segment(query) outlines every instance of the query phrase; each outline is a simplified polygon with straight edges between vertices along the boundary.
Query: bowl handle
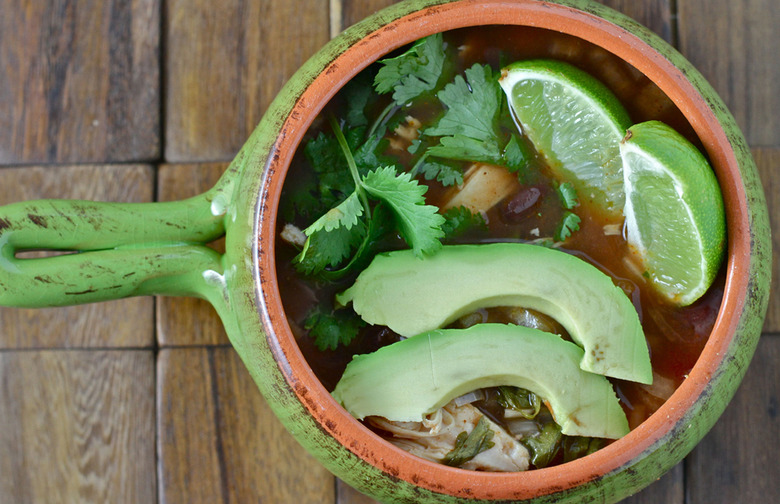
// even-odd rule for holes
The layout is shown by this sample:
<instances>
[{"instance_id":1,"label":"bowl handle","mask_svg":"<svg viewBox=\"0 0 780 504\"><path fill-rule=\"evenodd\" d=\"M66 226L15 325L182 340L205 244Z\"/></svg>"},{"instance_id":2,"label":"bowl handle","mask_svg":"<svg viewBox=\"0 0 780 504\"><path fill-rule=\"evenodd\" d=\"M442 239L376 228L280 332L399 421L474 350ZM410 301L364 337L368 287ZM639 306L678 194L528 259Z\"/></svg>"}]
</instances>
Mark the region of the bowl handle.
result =
<instances>
[{"instance_id":1,"label":"bowl handle","mask_svg":"<svg viewBox=\"0 0 780 504\"><path fill-rule=\"evenodd\" d=\"M126 203L94 202L75 200L40 200L15 203L0 207L0 305L31 308L73 305L141 295L170 295L199 297L211 302L223 318L228 312L222 255L205 245L225 234L225 216L231 200L232 177L228 171L214 188L196 197L176 202ZM19 257L19 251L59 251L63 254L44 257Z\"/></svg>"}]
</instances>

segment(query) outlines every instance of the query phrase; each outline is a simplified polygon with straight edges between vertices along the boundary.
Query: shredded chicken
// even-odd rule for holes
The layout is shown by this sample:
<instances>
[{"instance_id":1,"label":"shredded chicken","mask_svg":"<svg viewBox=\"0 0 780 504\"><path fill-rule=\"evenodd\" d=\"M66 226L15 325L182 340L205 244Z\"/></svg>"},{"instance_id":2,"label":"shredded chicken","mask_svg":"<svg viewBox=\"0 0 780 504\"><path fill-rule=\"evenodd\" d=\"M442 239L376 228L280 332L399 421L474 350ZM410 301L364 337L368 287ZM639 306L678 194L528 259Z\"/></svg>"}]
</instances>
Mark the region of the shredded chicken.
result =
<instances>
[{"instance_id":1,"label":"shredded chicken","mask_svg":"<svg viewBox=\"0 0 780 504\"><path fill-rule=\"evenodd\" d=\"M451 402L428 416L421 422L393 422L380 417L368 417L368 421L378 428L392 435L387 440L412 454L436 462L441 462L449 452L453 450L457 436L462 432L470 433L484 415L475 406L468 404L458 406ZM529 452L522 444L496 424L488 419L491 430L495 432L492 441L494 445L460 466L465 469L504 472L524 471L528 469L530 457Z\"/></svg>"},{"instance_id":2,"label":"shredded chicken","mask_svg":"<svg viewBox=\"0 0 780 504\"><path fill-rule=\"evenodd\" d=\"M393 150L404 151L408 148L412 141L419 137L419 130L422 125L419 120L411 116L406 116L405 122L398 125L393 131L394 135L389 136L390 146Z\"/></svg>"},{"instance_id":3,"label":"shredded chicken","mask_svg":"<svg viewBox=\"0 0 780 504\"><path fill-rule=\"evenodd\" d=\"M463 184L451 191L443 206L444 210L455 207L464 206L474 213L486 212L505 198L517 190L519 185L516 175L511 173L503 167L480 163L475 163L465 171Z\"/></svg>"},{"instance_id":4,"label":"shredded chicken","mask_svg":"<svg viewBox=\"0 0 780 504\"><path fill-rule=\"evenodd\" d=\"M283 240L296 247L301 248L305 245L306 240L306 236L299 228L289 223L285 225L280 234L280 236Z\"/></svg>"}]
</instances>

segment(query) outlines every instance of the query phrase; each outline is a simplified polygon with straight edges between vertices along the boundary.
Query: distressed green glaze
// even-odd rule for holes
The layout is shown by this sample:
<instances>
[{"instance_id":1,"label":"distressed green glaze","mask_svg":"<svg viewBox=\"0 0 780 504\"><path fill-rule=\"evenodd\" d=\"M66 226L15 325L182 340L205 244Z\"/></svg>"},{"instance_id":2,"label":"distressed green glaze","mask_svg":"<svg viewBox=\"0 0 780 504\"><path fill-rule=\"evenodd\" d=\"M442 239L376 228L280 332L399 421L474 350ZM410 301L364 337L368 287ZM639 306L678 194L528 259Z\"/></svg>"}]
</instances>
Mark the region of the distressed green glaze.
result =
<instances>
[{"instance_id":1,"label":"distressed green glaze","mask_svg":"<svg viewBox=\"0 0 780 504\"><path fill-rule=\"evenodd\" d=\"M322 105L301 98L319 75L331 73L335 59L405 17L431 32L439 29L434 12L460 3L452 0L418 0L398 3L347 30L310 59L285 86L215 188L198 197L175 203L126 204L50 201L19 203L0 208L0 304L11 306L54 306L149 294L197 296L208 300L215 306L239 355L275 413L297 440L334 473L358 489L382 501L403 503L518 502L532 474L494 476L497 487L517 489L491 499L491 485L476 486L475 479L490 477L446 469L446 476L458 483L445 485L431 479L431 473L445 469L430 468L403 479L405 467L374 457L374 447L344 433L356 427L341 419L320 384L311 384L311 373L296 368L300 356L290 349L291 336L277 298L273 257L276 193L284 169L277 164L285 138L301 134L291 117L308 114ZM556 5L573 7L594 15L591 30L609 24L623 29L673 63L704 99L726 135L739 168L740 178L728 182L748 207L746 236L730 233L731 242L749 242L747 256L734 259L729 270L749 279L743 290L730 295L744 300L736 304L729 330L735 334L725 347L715 349L720 363L699 387L690 383L688 408L669 427L657 432L633 432L626 437L640 440L632 445L620 441L602 451L624 457L626 461L601 474L592 473L573 484L549 484L540 495L524 501L537 503L613 502L641 490L682 459L708 431L725 408L743 376L758 340L767 304L771 258L768 214L757 172L747 146L732 116L702 76L674 49L639 24L599 4L584 0L560 0L534 4L537 9L554 10ZM39 259L17 259L18 250L41 249L76 250L82 253ZM225 233L227 250L223 256L203 245ZM491 6L491 2L464 0L463 4ZM534 2L504 0L494 4L528 4ZM566 464L581 470L590 460ZM544 469L536 475L557 474Z\"/></svg>"},{"instance_id":2,"label":"distressed green glaze","mask_svg":"<svg viewBox=\"0 0 780 504\"><path fill-rule=\"evenodd\" d=\"M225 217L232 195L232 177L226 177L207 193L183 201L158 203L118 203L71 200L45 200L14 203L0 208L0 305L32 308L81 304L133 296L156 294L199 297L210 301L222 315L228 313L221 255L203 245L225 234ZM42 258L20 259L15 254L29 250L79 252ZM229 317L224 317L226 325L232 324Z\"/></svg>"}]
</instances>

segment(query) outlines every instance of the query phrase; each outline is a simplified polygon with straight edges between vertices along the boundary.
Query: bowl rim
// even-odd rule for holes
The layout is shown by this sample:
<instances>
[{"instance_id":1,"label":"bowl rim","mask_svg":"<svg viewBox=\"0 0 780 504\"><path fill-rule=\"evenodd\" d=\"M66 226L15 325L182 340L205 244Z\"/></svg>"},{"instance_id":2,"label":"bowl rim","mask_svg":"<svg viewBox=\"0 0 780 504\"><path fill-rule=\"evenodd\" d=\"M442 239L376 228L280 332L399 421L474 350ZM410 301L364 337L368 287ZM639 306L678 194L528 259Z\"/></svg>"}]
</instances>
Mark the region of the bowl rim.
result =
<instances>
[{"instance_id":1,"label":"bowl rim","mask_svg":"<svg viewBox=\"0 0 780 504\"><path fill-rule=\"evenodd\" d=\"M258 231L265 248L258 252L258 267L265 272L264 287L258 308L264 310L271 327L267 337L275 352L280 370L299 400L324 431L355 455L392 477L440 494L477 499L524 499L561 492L621 470L656 449L661 442L690 421L687 413L700 398L708 393L708 386L732 350L748 290L751 244L748 198L740 177L740 162L710 102L682 70L638 35L593 13L562 4L529 0L502 0L480 1L463 0L431 6L390 21L361 39L347 44L299 96L292 111L281 126L281 132L265 170L271 174L264 183L263 206L276 208L287 169L298 144L317 113L347 81L370 63L398 47L436 32L477 25L518 24L560 31L594 43L625 60L651 79L681 110L701 140L721 184L727 211L728 239L727 276L722 304L710 339L688 377L656 413L623 438L585 458L554 467L519 473L481 473L448 467L418 458L384 441L357 421L335 402L310 369L298 347L285 316L276 284L276 267L274 253L276 218L272 212Z\"/></svg>"}]
</instances>

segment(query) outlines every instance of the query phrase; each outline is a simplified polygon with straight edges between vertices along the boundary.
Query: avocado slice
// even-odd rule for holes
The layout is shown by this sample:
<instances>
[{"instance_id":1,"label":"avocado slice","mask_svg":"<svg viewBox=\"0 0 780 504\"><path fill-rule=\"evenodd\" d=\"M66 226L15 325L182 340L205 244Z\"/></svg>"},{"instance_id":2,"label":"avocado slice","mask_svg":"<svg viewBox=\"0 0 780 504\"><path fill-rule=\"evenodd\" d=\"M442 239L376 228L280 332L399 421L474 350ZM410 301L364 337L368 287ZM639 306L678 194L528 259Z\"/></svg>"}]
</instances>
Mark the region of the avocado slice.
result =
<instances>
[{"instance_id":1,"label":"avocado slice","mask_svg":"<svg viewBox=\"0 0 780 504\"><path fill-rule=\"evenodd\" d=\"M583 371L578 365L584 353L580 347L553 334L520 326L490 323L476 325L466 329L438 329L394 343L369 354L354 356L331 395L351 414L359 419L369 416L381 416L393 421L421 421L424 415L434 412L456 397L480 388L503 385L517 386L532 391L545 399L563 434L617 439L629 432L627 420L610 383L604 376Z\"/></svg>"},{"instance_id":2,"label":"avocado slice","mask_svg":"<svg viewBox=\"0 0 780 504\"><path fill-rule=\"evenodd\" d=\"M501 306L518 306L534 309L555 319L566 329L575 342L584 348L585 353L580 366L586 371L647 384L652 383L652 372L646 340L635 308L623 291L605 274L585 261L559 250L522 243L493 243L489 244L445 246L436 254L420 259L409 249L377 255L373 261L358 277L351 287L336 297L338 303L345 305L352 302L354 310L368 323L387 326L399 334L407 337L446 326L464 315L481 308Z\"/></svg>"}]
</instances>

